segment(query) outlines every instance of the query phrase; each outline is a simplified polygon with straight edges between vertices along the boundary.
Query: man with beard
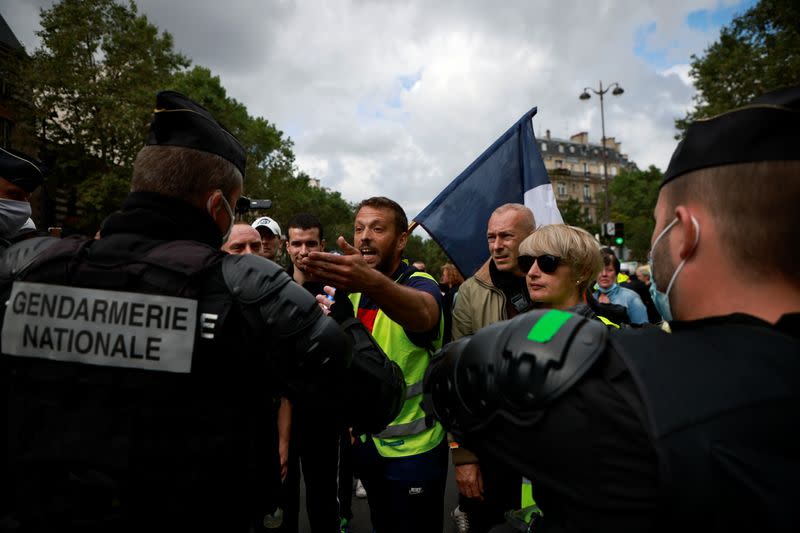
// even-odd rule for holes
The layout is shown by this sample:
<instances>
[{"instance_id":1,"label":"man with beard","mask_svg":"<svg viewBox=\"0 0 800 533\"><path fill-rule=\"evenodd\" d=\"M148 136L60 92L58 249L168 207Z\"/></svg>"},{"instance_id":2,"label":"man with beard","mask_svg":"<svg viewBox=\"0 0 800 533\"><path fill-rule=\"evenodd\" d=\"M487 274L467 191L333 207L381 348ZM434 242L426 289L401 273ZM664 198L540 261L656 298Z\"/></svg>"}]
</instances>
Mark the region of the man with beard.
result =
<instances>
[{"instance_id":1,"label":"man with beard","mask_svg":"<svg viewBox=\"0 0 800 533\"><path fill-rule=\"evenodd\" d=\"M673 531L683 529L712 532L739 530L795 532L800 526L798 491L800 434L795 430L800 413L800 253L796 206L800 193L800 86L771 92L740 108L692 124L673 155L660 188L651 243L653 300L672 331L650 328L609 331L600 324L562 311L535 311L477 333L470 339L451 343L431 365L426 378L426 405L449 429L479 451L494 455L534 480L534 494L544 514L536 528L545 531Z\"/></svg>"},{"instance_id":2,"label":"man with beard","mask_svg":"<svg viewBox=\"0 0 800 533\"><path fill-rule=\"evenodd\" d=\"M374 197L360 202L355 219L353 247L341 235L337 241L344 255L312 252L303 261L308 272L341 290L350 291L350 299L357 315L392 360L402 368L407 386L406 400L400 414L383 431L359 436L354 447L355 469L367 491L373 528L380 532L442 532L443 501L447 470L447 448L442 426L426 416L421 407L422 379L431 354L441 346L443 323L441 315L441 295L437 283L429 274L417 271L401 259L408 238L406 214L397 203L385 197ZM317 300L324 305L331 303L320 295Z\"/></svg>"}]
</instances>

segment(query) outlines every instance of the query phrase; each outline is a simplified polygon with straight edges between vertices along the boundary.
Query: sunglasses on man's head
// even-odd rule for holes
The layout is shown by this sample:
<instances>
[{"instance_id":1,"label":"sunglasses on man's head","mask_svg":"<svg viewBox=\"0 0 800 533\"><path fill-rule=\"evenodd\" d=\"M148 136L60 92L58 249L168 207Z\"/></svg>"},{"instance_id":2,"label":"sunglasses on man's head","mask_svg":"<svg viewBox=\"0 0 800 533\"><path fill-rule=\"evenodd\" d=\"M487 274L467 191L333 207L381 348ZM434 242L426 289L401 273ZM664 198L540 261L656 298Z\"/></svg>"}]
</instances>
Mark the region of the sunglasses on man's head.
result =
<instances>
[{"instance_id":1,"label":"sunglasses on man's head","mask_svg":"<svg viewBox=\"0 0 800 533\"><path fill-rule=\"evenodd\" d=\"M558 268L561 258L548 254L537 256L519 256L518 261L518 266L522 272L527 273L531 268L536 261L540 270L547 274L552 274Z\"/></svg>"}]
</instances>

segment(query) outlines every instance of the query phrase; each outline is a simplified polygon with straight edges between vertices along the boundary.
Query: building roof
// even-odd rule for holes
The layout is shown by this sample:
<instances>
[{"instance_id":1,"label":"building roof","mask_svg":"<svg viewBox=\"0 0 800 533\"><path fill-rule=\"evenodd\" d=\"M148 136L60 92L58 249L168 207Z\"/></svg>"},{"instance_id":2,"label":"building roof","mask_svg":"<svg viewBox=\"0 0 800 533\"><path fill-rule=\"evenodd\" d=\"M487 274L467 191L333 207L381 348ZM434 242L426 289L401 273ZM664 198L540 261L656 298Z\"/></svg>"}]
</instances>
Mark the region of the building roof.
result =
<instances>
[{"instance_id":1,"label":"building roof","mask_svg":"<svg viewBox=\"0 0 800 533\"><path fill-rule=\"evenodd\" d=\"M565 158L574 157L584 160L591 160L602 161L602 147L600 143L585 143L553 137L541 137L536 139L539 144L542 156L550 156L557 157L561 156ZM623 154L608 146L607 151L607 156L609 161L617 161L623 164L633 164L628 159L627 154ZM559 144L564 147L564 151L560 152L558 148ZM542 149L542 143L546 143L546 149Z\"/></svg>"},{"instance_id":2,"label":"building roof","mask_svg":"<svg viewBox=\"0 0 800 533\"><path fill-rule=\"evenodd\" d=\"M24 48L14 34L2 15L0 13L0 44L4 45L5 47L17 50L24 50Z\"/></svg>"}]
</instances>

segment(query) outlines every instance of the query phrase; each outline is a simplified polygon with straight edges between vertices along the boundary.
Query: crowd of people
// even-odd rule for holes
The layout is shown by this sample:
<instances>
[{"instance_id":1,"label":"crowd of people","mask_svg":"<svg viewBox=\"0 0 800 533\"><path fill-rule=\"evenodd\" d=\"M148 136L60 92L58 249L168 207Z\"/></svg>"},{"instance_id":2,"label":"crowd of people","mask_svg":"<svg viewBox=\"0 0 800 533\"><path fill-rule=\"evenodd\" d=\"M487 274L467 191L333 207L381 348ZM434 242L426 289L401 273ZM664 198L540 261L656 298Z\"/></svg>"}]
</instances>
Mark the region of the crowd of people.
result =
<instances>
[{"instance_id":1,"label":"crowd of people","mask_svg":"<svg viewBox=\"0 0 800 533\"><path fill-rule=\"evenodd\" d=\"M649 531L670 529L793 531L800 525L795 478L800 471L794 423L800 413L798 234L792 205L800 195L800 87L768 94L743 108L692 125L674 153L659 193L650 264L625 273L616 254L582 229L562 224L537 226L534 212L521 204L497 205L485 225L489 259L466 278L448 262L438 283L421 262L405 256L409 224L403 207L385 196L367 198L356 206L352 236L338 236L331 247L315 213L296 213L281 225L268 215L237 222L233 209L242 193L246 154L239 143L208 111L178 92L159 92L148 141L135 159L130 195L94 238L48 238L31 231L29 198L47 172L34 158L0 148L0 276L4 300L0 393L0 531L121 531L146 530L299 531L300 481L305 482L308 523L314 533L349 531L354 478L366 493L373 532L441 532L448 512L460 533L516 531ZM454 509L445 509L445 485L451 460L460 497Z\"/></svg>"}]
</instances>

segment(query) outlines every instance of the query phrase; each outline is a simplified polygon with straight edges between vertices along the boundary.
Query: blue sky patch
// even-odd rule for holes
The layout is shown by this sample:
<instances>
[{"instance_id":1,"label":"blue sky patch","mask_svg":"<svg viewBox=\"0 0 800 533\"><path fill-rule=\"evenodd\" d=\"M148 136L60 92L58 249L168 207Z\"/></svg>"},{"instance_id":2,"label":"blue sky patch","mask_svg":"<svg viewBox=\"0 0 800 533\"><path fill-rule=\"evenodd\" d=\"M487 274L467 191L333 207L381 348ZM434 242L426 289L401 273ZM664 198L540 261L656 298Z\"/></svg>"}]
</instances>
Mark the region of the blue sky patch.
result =
<instances>
[{"instance_id":1,"label":"blue sky patch","mask_svg":"<svg viewBox=\"0 0 800 533\"><path fill-rule=\"evenodd\" d=\"M715 9L711 10L707 9L697 10L689 13L687 17L687 24L689 28L703 32L710 31L718 31L722 26L726 25L736 16L741 15L756 4L758 0L745 0L734 6L719 6Z\"/></svg>"},{"instance_id":2,"label":"blue sky patch","mask_svg":"<svg viewBox=\"0 0 800 533\"><path fill-rule=\"evenodd\" d=\"M665 70L679 63L688 62L688 56L680 60L676 59L675 55L681 55L682 43L677 40L670 41L666 46L658 48L651 47L652 36L657 32L657 25L655 21L644 24L635 30L633 50L636 56L642 58L648 65L658 70ZM734 17L741 15L756 4L758 0L742 0L735 6L723 6L719 3L715 9L706 9L691 11L686 18L686 26L693 31L708 34L711 39L716 40L722 26L728 25Z\"/></svg>"}]
</instances>

